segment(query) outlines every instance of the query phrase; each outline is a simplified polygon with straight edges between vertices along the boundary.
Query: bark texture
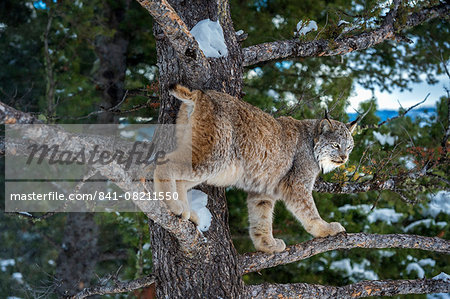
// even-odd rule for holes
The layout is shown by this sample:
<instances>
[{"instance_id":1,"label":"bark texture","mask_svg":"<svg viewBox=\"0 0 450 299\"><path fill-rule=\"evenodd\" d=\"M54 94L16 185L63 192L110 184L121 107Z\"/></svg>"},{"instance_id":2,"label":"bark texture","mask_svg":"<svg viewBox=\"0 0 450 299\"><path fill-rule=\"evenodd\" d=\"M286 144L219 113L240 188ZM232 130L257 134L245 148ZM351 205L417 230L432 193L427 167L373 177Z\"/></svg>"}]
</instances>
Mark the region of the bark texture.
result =
<instances>
[{"instance_id":1,"label":"bark texture","mask_svg":"<svg viewBox=\"0 0 450 299\"><path fill-rule=\"evenodd\" d=\"M238 263L238 256L232 243L228 225L228 214L224 189L203 186L203 190L209 195L207 208L211 211L213 220L210 229L204 233L204 243L200 245L200 250L187 256L179 245L176 238L156 223L150 221L150 226L154 273L157 278L157 298L239 298L243 293L243 284ZM160 123L173 123L180 103L169 95L167 91L170 84L179 83L198 89L212 89L239 96L242 88L242 71L240 47L237 42L232 24L228 5L226 1L189 1L168 1L189 30L199 21L208 18L214 21L219 20L222 26L229 53L227 57L215 59L208 59L209 71L201 73L193 77L191 67L193 58L172 46L172 36L166 34L156 19L155 29L160 77L161 107Z\"/></svg>"},{"instance_id":2,"label":"bark texture","mask_svg":"<svg viewBox=\"0 0 450 299\"><path fill-rule=\"evenodd\" d=\"M340 249L363 248L407 248L438 252L446 254L450 254L450 241L434 237L426 237L414 235L398 234L384 235L360 233L354 233L350 234L340 234L336 236L315 239L287 247L285 251L279 253L267 254L261 252L247 253L241 256L242 273L256 272L268 268L288 263L299 261L324 252Z\"/></svg>"},{"instance_id":3,"label":"bark texture","mask_svg":"<svg viewBox=\"0 0 450 299\"><path fill-rule=\"evenodd\" d=\"M89 286L94 273L94 269L98 259L98 249L97 245L98 235L98 227L94 220L94 213L68 213L64 230L64 236L57 262L56 275L57 291L60 296L70 296L75 294L85 288Z\"/></svg>"},{"instance_id":4,"label":"bark texture","mask_svg":"<svg viewBox=\"0 0 450 299\"><path fill-rule=\"evenodd\" d=\"M13 108L1 102L0 103L0 124L30 124L41 123L41 121L40 121L31 114L20 111Z\"/></svg>"},{"instance_id":5,"label":"bark texture","mask_svg":"<svg viewBox=\"0 0 450 299\"><path fill-rule=\"evenodd\" d=\"M301 283L289 284L267 284L251 286L247 286L247 298L258 299L266 299L275 298L279 299L286 298L300 298L304 299L309 298L337 298L341 299L348 298L356 298L376 296L390 296L402 294L423 294L437 292L447 293L450 292L450 282L444 280L432 279L418 279L416 280L392 280L370 281L364 281L340 287Z\"/></svg>"},{"instance_id":6,"label":"bark texture","mask_svg":"<svg viewBox=\"0 0 450 299\"><path fill-rule=\"evenodd\" d=\"M84 290L71 297L73 299L79 299L89 297L95 295L117 294L118 293L130 292L136 290L151 286L155 282L155 278L151 275L146 277L124 282L119 281L116 279L112 279L112 281L108 281L103 285L98 285L94 287L84 289Z\"/></svg>"}]
</instances>

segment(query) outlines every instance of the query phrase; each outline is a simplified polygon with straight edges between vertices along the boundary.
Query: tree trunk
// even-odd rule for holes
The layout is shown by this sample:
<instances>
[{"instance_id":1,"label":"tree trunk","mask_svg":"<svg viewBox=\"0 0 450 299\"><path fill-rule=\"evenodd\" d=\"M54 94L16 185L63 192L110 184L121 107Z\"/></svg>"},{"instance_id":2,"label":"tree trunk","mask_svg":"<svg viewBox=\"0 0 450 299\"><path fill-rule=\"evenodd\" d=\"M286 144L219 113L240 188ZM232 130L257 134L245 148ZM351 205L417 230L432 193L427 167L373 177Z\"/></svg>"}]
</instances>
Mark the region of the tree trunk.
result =
<instances>
[{"instance_id":1,"label":"tree trunk","mask_svg":"<svg viewBox=\"0 0 450 299\"><path fill-rule=\"evenodd\" d=\"M99 229L95 222L93 213L67 213L66 224L65 222L63 242L60 249L60 253L57 260L56 276L57 284L57 293L61 296L70 296L75 294L84 288L89 287L99 255L97 245Z\"/></svg>"},{"instance_id":2,"label":"tree trunk","mask_svg":"<svg viewBox=\"0 0 450 299\"><path fill-rule=\"evenodd\" d=\"M185 252L181 251L175 238L157 224L150 222L151 240L153 256L153 272L157 278L157 298L237 298L241 296L244 287L239 269L237 253L232 243L228 223L228 212L224 189L207 186L202 186L202 190L208 194L208 208L212 214L212 223L210 229L204 233L205 239L205 244L199 252L193 256L186 256ZM242 85L242 64L241 51L237 41L230 16L228 3L224 4L220 1L187 1L180 2L169 1L190 30L198 21L209 18L213 21L219 20L222 26L229 53L227 57L216 59L210 59L211 74L188 80L188 69L181 59L177 57L174 50L163 36L160 26L155 23L154 28L157 39L158 63L160 75L161 106L160 123L173 123L180 104L177 100L169 96L167 89L170 84L179 83L195 89L212 89L228 93L235 96L240 96Z\"/></svg>"},{"instance_id":3,"label":"tree trunk","mask_svg":"<svg viewBox=\"0 0 450 299\"><path fill-rule=\"evenodd\" d=\"M107 26L107 30L115 30L114 36L97 36L95 43L95 51L100 63L99 68L96 74L96 78L99 88L102 92L101 96L102 100L101 106L106 110L116 106L122 99L124 95L124 85L126 70L126 57L129 41L127 37L121 32L120 24L124 19L128 9L130 0L125 0L114 3L104 0L103 11L106 20L108 20ZM98 123L117 123L117 116L111 112L104 112L98 116Z\"/></svg>"}]
</instances>

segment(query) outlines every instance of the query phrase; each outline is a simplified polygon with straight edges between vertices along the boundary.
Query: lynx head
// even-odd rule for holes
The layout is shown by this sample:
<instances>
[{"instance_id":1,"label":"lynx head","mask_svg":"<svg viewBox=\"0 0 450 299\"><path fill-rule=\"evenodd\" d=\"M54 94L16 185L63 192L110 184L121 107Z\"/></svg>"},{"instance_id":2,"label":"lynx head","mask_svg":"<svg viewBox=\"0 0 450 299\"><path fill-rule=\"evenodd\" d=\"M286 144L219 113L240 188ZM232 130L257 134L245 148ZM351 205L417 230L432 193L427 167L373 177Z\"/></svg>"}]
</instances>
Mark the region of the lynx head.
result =
<instances>
[{"instance_id":1,"label":"lynx head","mask_svg":"<svg viewBox=\"0 0 450 299\"><path fill-rule=\"evenodd\" d=\"M348 160L349 155L353 148L354 144L352 134L357 125L357 121L347 124L342 123L338 121L330 120L326 115L325 118L318 121L316 128L316 135L314 139L314 152L316 159L318 162L321 170L325 173L329 172L342 165Z\"/></svg>"}]
</instances>

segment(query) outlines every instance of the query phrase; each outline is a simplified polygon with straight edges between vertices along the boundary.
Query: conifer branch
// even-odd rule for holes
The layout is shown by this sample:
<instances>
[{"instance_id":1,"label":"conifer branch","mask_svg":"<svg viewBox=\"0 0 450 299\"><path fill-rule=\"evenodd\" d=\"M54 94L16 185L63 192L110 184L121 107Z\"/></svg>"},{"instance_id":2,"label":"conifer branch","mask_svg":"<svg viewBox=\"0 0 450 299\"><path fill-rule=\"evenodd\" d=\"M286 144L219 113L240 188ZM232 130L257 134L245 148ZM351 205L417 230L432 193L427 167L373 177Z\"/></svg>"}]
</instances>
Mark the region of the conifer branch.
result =
<instances>
[{"instance_id":1,"label":"conifer branch","mask_svg":"<svg viewBox=\"0 0 450 299\"><path fill-rule=\"evenodd\" d=\"M356 51L363 50L372 47L389 39L395 39L398 31L404 29L416 26L434 18L446 18L450 13L450 4L447 2L433 7L425 8L408 16L405 24L396 24L394 27L394 18L392 14L388 14L383 25L373 30L353 36L344 36L332 41L323 39L305 42L302 42L297 39L270 42L251 46L243 49L243 62L244 66L249 66L265 62L296 57L307 57L330 56L341 55Z\"/></svg>"}]
</instances>

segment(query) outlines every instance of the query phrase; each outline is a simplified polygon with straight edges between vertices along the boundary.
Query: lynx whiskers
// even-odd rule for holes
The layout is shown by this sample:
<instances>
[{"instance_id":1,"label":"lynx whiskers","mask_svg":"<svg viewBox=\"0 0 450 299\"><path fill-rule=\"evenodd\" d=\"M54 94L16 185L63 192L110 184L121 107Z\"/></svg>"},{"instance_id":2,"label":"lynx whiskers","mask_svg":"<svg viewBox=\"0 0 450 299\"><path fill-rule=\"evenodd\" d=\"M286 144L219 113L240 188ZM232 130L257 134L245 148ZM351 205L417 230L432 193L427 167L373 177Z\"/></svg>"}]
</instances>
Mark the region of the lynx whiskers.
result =
<instances>
[{"instance_id":1,"label":"lynx whiskers","mask_svg":"<svg viewBox=\"0 0 450 299\"><path fill-rule=\"evenodd\" d=\"M282 200L309 233L316 237L324 237L346 231L338 222L328 223L321 218L315 205L312 193L314 182L321 171L328 172L345 163L353 147L352 133L358 123L345 124L328 118L305 120L297 120L290 117L281 117L276 119L252 105L224 93L213 91L190 90L177 84L169 92L183 102L177 117L177 123L192 126L192 138L183 138L183 134L177 135L178 148L167 156L170 163L159 165L154 172L155 192L179 192L179 201L165 201L173 213L194 222L198 221L197 215L190 210L186 194L189 189L202 183L218 186L234 186L248 192L249 232L256 249L265 252L279 252L285 250L285 242L272 236L272 215L275 201ZM186 171L180 158L183 154L183 147L192 150L192 171Z\"/></svg>"}]
</instances>

